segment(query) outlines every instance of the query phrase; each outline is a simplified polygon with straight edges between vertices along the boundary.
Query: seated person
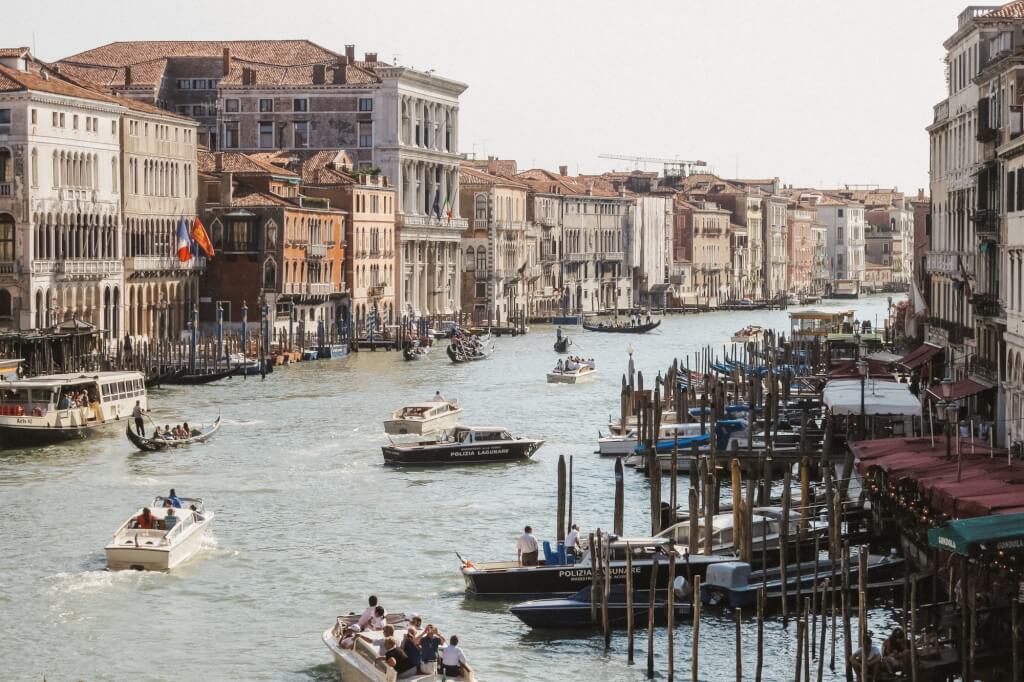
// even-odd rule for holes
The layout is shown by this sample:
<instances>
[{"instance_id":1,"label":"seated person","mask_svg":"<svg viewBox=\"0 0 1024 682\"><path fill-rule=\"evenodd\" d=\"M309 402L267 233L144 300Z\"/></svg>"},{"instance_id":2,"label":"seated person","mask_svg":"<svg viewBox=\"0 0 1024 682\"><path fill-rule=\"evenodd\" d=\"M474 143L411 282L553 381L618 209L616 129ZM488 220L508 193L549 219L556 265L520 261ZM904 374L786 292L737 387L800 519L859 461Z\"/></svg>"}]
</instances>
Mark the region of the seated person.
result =
<instances>
[{"instance_id":1,"label":"seated person","mask_svg":"<svg viewBox=\"0 0 1024 682\"><path fill-rule=\"evenodd\" d=\"M471 672L471 668L467 664L466 659L462 651L459 647L459 639L457 635L453 635L449 644L442 653L442 664L445 676L450 677L460 677L466 672Z\"/></svg>"},{"instance_id":2,"label":"seated person","mask_svg":"<svg viewBox=\"0 0 1024 682\"><path fill-rule=\"evenodd\" d=\"M392 637L385 638L384 647L386 650L385 655L377 657L377 661L385 661L389 666L394 668L400 677L401 677L410 670L415 671L416 667L408 658L402 648L397 645L396 640Z\"/></svg>"},{"instance_id":3,"label":"seated person","mask_svg":"<svg viewBox=\"0 0 1024 682\"><path fill-rule=\"evenodd\" d=\"M881 654L884 667L888 672L893 673L902 670L905 666L909 657L909 644L906 637L901 628L897 627L883 643Z\"/></svg>"},{"instance_id":4,"label":"seated person","mask_svg":"<svg viewBox=\"0 0 1024 682\"><path fill-rule=\"evenodd\" d=\"M153 439L162 439L163 437L163 432L158 424L155 428L154 434L153 435Z\"/></svg>"},{"instance_id":5,"label":"seated person","mask_svg":"<svg viewBox=\"0 0 1024 682\"><path fill-rule=\"evenodd\" d=\"M147 507L143 509L141 514L135 517L134 524L134 528L141 529L152 529L155 525L155 519L152 515L149 508Z\"/></svg>"},{"instance_id":6,"label":"seated person","mask_svg":"<svg viewBox=\"0 0 1024 682\"><path fill-rule=\"evenodd\" d=\"M881 652L879 648L873 644L870 636L865 636L864 644L864 648L859 648L850 656L849 661L851 667L859 678L861 670L861 664L864 650L868 651L866 660L868 681L874 679L881 665Z\"/></svg>"},{"instance_id":7,"label":"seated person","mask_svg":"<svg viewBox=\"0 0 1024 682\"><path fill-rule=\"evenodd\" d=\"M370 618L369 629L374 630L382 630L386 624L386 612L383 606L379 605L374 609L374 615Z\"/></svg>"},{"instance_id":8,"label":"seated person","mask_svg":"<svg viewBox=\"0 0 1024 682\"><path fill-rule=\"evenodd\" d=\"M163 522L163 527L165 531L171 531L181 519L175 515L174 506L168 506Z\"/></svg>"},{"instance_id":9,"label":"seated person","mask_svg":"<svg viewBox=\"0 0 1024 682\"><path fill-rule=\"evenodd\" d=\"M361 629L358 624L354 624L345 628L338 641L338 646L343 649L354 649L356 639L360 636Z\"/></svg>"},{"instance_id":10,"label":"seated person","mask_svg":"<svg viewBox=\"0 0 1024 682\"><path fill-rule=\"evenodd\" d=\"M190 505L190 510L194 516L196 521L203 521L206 520L204 516L197 508L195 504Z\"/></svg>"},{"instance_id":11,"label":"seated person","mask_svg":"<svg viewBox=\"0 0 1024 682\"><path fill-rule=\"evenodd\" d=\"M169 424L165 424L164 429L162 436L165 440L173 440L174 436Z\"/></svg>"}]
</instances>

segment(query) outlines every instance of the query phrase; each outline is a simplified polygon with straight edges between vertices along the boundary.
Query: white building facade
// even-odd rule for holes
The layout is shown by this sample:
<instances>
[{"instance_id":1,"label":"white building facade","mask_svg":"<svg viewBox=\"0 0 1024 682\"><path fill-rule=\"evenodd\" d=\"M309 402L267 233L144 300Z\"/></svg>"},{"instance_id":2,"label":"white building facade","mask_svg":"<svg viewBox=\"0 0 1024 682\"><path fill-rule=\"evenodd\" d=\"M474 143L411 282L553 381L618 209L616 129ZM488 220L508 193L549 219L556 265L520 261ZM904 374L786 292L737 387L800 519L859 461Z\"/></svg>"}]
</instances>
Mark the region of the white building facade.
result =
<instances>
[{"instance_id":1,"label":"white building facade","mask_svg":"<svg viewBox=\"0 0 1024 682\"><path fill-rule=\"evenodd\" d=\"M865 255L865 210L863 205L836 199L826 198L816 204L818 221L826 227L827 239L826 243L832 280L846 280L860 282L864 280Z\"/></svg>"}]
</instances>

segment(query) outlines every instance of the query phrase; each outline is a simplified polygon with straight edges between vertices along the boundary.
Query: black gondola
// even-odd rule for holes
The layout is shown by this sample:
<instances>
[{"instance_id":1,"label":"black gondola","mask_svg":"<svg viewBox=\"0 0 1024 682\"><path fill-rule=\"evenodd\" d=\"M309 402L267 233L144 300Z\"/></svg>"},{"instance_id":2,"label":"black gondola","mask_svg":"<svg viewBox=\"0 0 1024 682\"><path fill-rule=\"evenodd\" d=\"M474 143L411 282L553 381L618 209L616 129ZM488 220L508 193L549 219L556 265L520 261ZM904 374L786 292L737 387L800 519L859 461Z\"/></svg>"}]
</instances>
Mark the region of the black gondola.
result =
<instances>
[{"instance_id":1,"label":"black gondola","mask_svg":"<svg viewBox=\"0 0 1024 682\"><path fill-rule=\"evenodd\" d=\"M571 342L568 336L564 336L560 327L556 331L556 340L554 344L554 350L558 353L567 353Z\"/></svg>"},{"instance_id":2,"label":"black gondola","mask_svg":"<svg viewBox=\"0 0 1024 682\"><path fill-rule=\"evenodd\" d=\"M493 353L493 345L488 345L491 343L488 337L479 344L479 346L471 349L474 352L468 353L464 351L465 346L456 351L450 343L446 349L446 352L451 361L456 364L486 359Z\"/></svg>"},{"instance_id":3,"label":"black gondola","mask_svg":"<svg viewBox=\"0 0 1024 682\"><path fill-rule=\"evenodd\" d=\"M381 448L386 464L411 466L426 465L455 465L488 463L529 459L543 443L543 440L514 437L501 427L471 427L459 426L452 430L450 435L436 440L394 444Z\"/></svg>"},{"instance_id":4,"label":"black gondola","mask_svg":"<svg viewBox=\"0 0 1024 682\"><path fill-rule=\"evenodd\" d=\"M532 628L594 628L591 618L591 603L592 587L588 586L568 597L541 599L519 603L510 607L510 612ZM627 593L624 584L613 584L610 589L608 601L608 618L610 627L626 626L628 611L626 600ZM650 591L634 590L632 605L635 623L646 623L650 605ZM653 606L656 623L661 624L667 621L667 593L655 593ZM690 615L690 604L677 599L674 608L677 616Z\"/></svg>"},{"instance_id":5,"label":"black gondola","mask_svg":"<svg viewBox=\"0 0 1024 682\"><path fill-rule=\"evenodd\" d=\"M161 384L166 383L175 376L183 372L183 369L173 369L169 371L159 372L151 376L148 376L144 381L145 387L150 388L159 387Z\"/></svg>"},{"instance_id":6,"label":"black gondola","mask_svg":"<svg viewBox=\"0 0 1024 682\"><path fill-rule=\"evenodd\" d=\"M596 325L592 324L583 323L583 329L589 331L611 333L636 334L642 334L650 331L656 328L661 324L661 320L650 322L644 324L624 326L616 326L600 324Z\"/></svg>"},{"instance_id":7,"label":"black gondola","mask_svg":"<svg viewBox=\"0 0 1024 682\"><path fill-rule=\"evenodd\" d=\"M163 381L164 384L173 385L198 385L210 383L225 378L229 377L239 372L239 367L234 367L225 370L191 374L181 373L168 378Z\"/></svg>"},{"instance_id":8,"label":"black gondola","mask_svg":"<svg viewBox=\"0 0 1024 682\"><path fill-rule=\"evenodd\" d=\"M415 361L425 359L431 350L431 346L427 345L421 345L418 341L414 341L403 349L403 356L406 361Z\"/></svg>"},{"instance_id":9,"label":"black gondola","mask_svg":"<svg viewBox=\"0 0 1024 682\"><path fill-rule=\"evenodd\" d=\"M135 433L131 425L126 427L126 437L139 449L145 451L159 451L183 447L206 441L218 431L221 425L221 417L218 416L213 424L190 438L184 439L156 439L143 437Z\"/></svg>"}]
</instances>

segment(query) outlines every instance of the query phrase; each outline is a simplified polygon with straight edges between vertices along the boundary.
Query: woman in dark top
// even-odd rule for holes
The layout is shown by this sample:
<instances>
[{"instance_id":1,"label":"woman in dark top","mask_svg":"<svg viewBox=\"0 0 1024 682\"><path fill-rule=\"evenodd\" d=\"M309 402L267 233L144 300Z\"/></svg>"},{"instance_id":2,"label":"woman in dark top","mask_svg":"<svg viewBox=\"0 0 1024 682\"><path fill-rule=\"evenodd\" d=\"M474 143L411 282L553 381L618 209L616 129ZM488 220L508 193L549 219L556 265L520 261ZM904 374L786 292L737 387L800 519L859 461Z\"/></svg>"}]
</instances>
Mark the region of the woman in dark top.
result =
<instances>
[{"instance_id":1,"label":"woman in dark top","mask_svg":"<svg viewBox=\"0 0 1024 682\"><path fill-rule=\"evenodd\" d=\"M419 647L419 638L417 637L415 628L410 627L406 633L402 645L402 650L410 662L412 667L414 667L422 674L420 667L421 659L421 653Z\"/></svg>"},{"instance_id":2,"label":"woman in dark top","mask_svg":"<svg viewBox=\"0 0 1024 682\"><path fill-rule=\"evenodd\" d=\"M383 656L377 658L377 660L386 662L390 659L395 661L395 669L398 675L400 675L416 666L411 662L401 647L398 647L395 639L390 637L385 640L385 652Z\"/></svg>"}]
</instances>

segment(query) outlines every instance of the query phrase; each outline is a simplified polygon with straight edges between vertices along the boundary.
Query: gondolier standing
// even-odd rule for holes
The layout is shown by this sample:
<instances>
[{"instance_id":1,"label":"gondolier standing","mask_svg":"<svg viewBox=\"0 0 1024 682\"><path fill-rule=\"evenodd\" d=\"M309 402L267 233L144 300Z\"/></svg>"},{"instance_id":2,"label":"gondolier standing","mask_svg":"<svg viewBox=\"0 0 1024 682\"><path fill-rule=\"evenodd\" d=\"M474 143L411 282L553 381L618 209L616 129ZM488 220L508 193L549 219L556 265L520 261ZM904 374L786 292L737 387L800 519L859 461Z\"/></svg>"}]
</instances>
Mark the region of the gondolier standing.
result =
<instances>
[{"instance_id":1,"label":"gondolier standing","mask_svg":"<svg viewBox=\"0 0 1024 682\"><path fill-rule=\"evenodd\" d=\"M139 436L145 437L143 415L145 411L141 407L140 401L137 400L132 411L132 417L134 421L136 432Z\"/></svg>"},{"instance_id":2,"label":"gondolier standing","mask_svg":"<svg viewBox=\"0 0 1024 682\"><path fill-rule=\"evenodd\" d=\"M526 525L523 535L517 540L517 552L520 564L523 566L533 566L537 565L538 555L538 544L532 533L532 528Z\"/></svg>"}]
</instances>

